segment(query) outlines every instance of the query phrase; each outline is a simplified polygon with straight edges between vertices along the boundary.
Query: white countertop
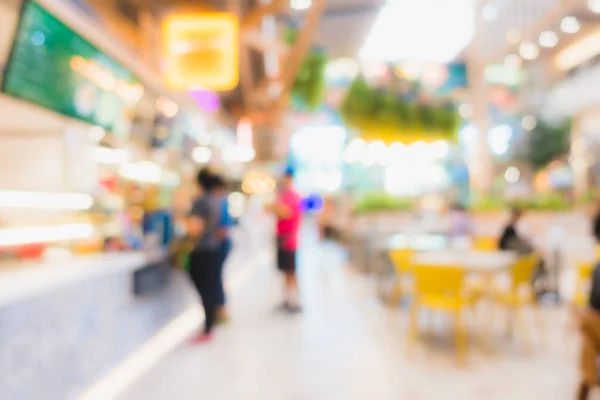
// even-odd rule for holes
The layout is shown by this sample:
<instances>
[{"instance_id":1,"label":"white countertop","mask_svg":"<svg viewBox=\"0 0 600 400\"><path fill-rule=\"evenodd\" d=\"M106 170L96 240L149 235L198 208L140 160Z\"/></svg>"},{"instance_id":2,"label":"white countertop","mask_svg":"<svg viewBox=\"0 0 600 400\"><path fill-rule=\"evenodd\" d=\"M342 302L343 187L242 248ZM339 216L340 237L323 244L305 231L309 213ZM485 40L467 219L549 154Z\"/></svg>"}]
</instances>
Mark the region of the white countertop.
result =
<instances>
[{"instance_id":1,"label":"white countertop","mask_svg":"<svg viewBox=\"0 0 600 400\"><path fill-rule=\"evenodd\" d=\"M85 256L75 256L59 260L47 261L13 262L0 266L0 307L46 292L54 290L62 286L74 284L79 281L90 279L105 274L132 271L143 266L147 262L158 259L162 255L160 251L150 252L140 251L120 253L109 253Z\"/></svg>"}]
</instances>

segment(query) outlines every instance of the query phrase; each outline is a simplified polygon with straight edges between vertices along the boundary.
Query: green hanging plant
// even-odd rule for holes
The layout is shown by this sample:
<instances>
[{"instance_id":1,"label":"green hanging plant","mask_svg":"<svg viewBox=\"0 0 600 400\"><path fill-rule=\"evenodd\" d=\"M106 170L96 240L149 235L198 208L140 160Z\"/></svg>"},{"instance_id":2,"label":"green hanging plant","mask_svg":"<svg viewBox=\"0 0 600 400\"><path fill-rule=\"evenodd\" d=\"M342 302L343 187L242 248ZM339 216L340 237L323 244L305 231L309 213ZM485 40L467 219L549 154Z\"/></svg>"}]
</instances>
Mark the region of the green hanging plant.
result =
<instances>
[{"instance_id":1,"label":"green hanging plant","mask_svg":"<svg viewBox=\"0 0 600 400\"><path fill-rule=\"evenodd\" d=\"M347 125L358 130L365 139L382 140L389 142L411 142L419 140L431 141L440 140L456 140L460 123L460 118L454 106L444 105L420 104L403 99L390 90L386 90L370 87L363 78L359 77L351 85L345 98L342 102L338 111Z\"/></svg>"},{"instance_id":2,"label":"green hanging plant","mask_svg":"<svg viewBox=\"0 0 600 400\"><path fill-rule=\"evenodd\" d=\"M327 58L324 50L319 48L312 48L303 61L295 78L292 90L293 103L296 107L301 109L316 110L322 105L325 95L326 85L325 72L327 64ZM298 33L297 29L291 28L286 32L284 40L291 46L296 42Z\"/></svg>"},{"instance_id":3,"label":"green hanging plant","mask_svg":"<svg viewBox=\"0 0 600 400\"><path fill-rule=\"evenodd\" d=\"M320 107L324 98L326 86L325 75L325 71L327 63L327 59L324 51L312 49L302 64L294 82L292 96L303 105L310 110L314 110Z\"/></svg>"}]
</instances>

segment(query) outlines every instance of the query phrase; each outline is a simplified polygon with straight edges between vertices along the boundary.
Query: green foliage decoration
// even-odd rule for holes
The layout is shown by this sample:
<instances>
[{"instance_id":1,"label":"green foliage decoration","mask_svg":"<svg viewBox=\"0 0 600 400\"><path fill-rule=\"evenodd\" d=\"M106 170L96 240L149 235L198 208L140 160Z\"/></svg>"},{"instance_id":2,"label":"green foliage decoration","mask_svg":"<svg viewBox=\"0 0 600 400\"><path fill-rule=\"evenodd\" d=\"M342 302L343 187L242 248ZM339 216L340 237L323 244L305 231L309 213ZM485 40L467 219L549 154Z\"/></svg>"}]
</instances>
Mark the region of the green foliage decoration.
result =
<instances>
[{"instance_id":1,"label":"green foliage decoration","mask_svg":"<svg viewBox=\"0 0 600 400\"><path fill-rule=\"evenodd\" d=\"M365 139L379 139L389 142L397 141L402 142L409 142L419 140L431 141L440 140L456 140L461 122L460 117L454 105L424 104L418 104L413 101L404 99L389 90L371 87L362 77L358 77L351 85L346 96L338 110L343 120L348 126L358 130Z\"/></svg>"}]
</instances>

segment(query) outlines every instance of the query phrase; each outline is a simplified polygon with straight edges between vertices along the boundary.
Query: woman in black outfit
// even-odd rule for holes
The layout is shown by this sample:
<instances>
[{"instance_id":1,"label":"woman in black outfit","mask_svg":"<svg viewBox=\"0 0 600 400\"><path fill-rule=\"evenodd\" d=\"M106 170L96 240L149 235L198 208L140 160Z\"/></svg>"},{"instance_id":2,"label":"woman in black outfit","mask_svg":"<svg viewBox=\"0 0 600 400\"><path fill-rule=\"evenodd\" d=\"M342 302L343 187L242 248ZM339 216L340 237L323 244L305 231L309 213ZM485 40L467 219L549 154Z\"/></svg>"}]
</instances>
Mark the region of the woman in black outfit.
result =
<instances>
[{"instance_id":1,"label":"woman in black outfit","mask_svg":"<svg viewBox=\"0 0 600 400\"><path fill-rule=\"evenodd\" d=\"M195 338L193 342L205 342L210 340L213 326L215 321L217 304L217 293L220 240L219 236L220 222L220 197L213 192L218 185L219 178L205 168L199 174L197 180L202 192L201 196L194 201L188 220L188 235L196 244L194 249L190 255L189 274L201 298L205 314L205 327L203 332Z\"/></svg>"}]
</instances>

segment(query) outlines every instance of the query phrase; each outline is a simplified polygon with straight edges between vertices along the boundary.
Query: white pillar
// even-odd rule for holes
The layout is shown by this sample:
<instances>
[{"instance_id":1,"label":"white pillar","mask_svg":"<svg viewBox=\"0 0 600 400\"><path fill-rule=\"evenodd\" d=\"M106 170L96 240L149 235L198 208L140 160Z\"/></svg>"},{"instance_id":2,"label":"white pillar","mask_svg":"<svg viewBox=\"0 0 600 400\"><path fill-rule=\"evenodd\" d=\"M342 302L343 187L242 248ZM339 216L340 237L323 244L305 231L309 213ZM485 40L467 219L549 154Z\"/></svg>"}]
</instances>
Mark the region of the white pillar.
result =
<instances>
[{"instance_id":1,"label":"white pillar","mask_svg":"<svg viewBox=\"0 0 600 400\"><path fill-rule=\"evenodd\" d=\"M571 130L571 166L573 171L574 181L574 193L577 198L586 194L590 188L588 158L588 153L586 148L582 123L582 119L585 118L584 114L579 114L573 118Z\"/></svg>"},{"instance_id":2,"label":"white pillar","mask_svg":"<svg viewBox=\"0 0 600 400\"><path fill-rule=\"evenodd\" d=\"M468 161L471 191L478 196L485 196L490 192L493 176L493 161L487 137L492 122L489 110L489 88L485 80L484 72L486 65L479 55L485 44L485 22L482 17L481 5L478 1L476 8L476 26L474 39L467 57L467 64L470 100L473 112L471 121L478 133L476 150Z\"/></svg>"}]
</instances>

